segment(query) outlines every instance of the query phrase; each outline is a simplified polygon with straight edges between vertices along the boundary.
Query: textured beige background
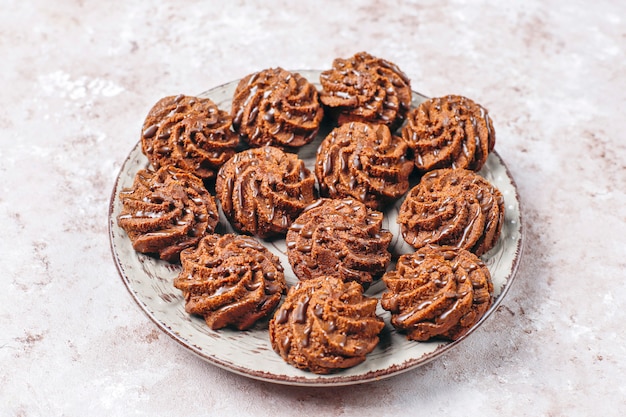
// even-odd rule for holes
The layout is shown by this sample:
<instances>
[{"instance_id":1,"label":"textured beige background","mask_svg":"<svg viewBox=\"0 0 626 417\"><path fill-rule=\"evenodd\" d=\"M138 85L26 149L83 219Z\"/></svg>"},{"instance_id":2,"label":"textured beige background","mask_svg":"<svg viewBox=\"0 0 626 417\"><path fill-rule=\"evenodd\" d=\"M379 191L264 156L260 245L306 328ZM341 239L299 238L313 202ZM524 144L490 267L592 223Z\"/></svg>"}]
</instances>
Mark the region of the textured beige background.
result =
<instances>
[{"instance_id":1,"label":"textured beige background","mask_svg":"<svg viewBox=\"0 0 626 417\"><path fill-rule=\"evenodd\" d=\"M2 1L0 17L0 233L0 416L125 416L190 415L198 416L473 415L617 416L626 414L626 338L624 334L626 289L626 2L605 0L433 1L236 1ZM391 379L355 387L316 389L285 387L237 376L201 361L159 331L133 301L118 276L110 252L107 233L108 200L118 168L139 137L141 123L151 105L163 95L199 92L266 67L327 68L336 56L347 57L362 49L395 62L412 78L413 88L427 95L464 94L487 106L496 124L498 152L507 163L520 188L528 243L516 282L499 310L465 342L434 362Z\"/></svg>"}]
</instances>

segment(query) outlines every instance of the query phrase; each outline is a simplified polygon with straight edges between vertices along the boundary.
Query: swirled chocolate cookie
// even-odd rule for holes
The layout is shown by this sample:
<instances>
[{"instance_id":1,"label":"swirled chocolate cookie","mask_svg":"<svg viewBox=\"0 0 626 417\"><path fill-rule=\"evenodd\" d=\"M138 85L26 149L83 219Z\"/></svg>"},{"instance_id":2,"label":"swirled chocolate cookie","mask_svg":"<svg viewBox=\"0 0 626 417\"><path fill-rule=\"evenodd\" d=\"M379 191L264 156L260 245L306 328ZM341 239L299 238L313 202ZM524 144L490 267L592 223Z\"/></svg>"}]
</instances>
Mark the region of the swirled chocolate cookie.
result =
<instances>
[{"instance_id":1,"label":"swirled chocolate cookie","mask_svg":"<svg viewBox=\"0 0 626 417\"><path fill-rule=\"evenodd\" d=\"M232 120L228 113L219 109L210 99L179 95L162 98L156 103L148 114L143 125L141 141L143 152L155 168L167 165L172 165L190 172L202 179L212 179L221 165L233 155L239 142L237 135L231 130Z\"/></svg>"},{"instance_id":2,"label":"swirled chocolate cookie","mask_svg":"<svg viewBox=\"0 0 626 417\"><path fill-rule=\"evenodd\" d=\"M268 145L276 146L286 149L300 147L312 141L316 134L323 116L323 109L319 102L318 93L314 85L299 74L290 72L280 68L272 68L251 74L243 78L239 83L234 94L232 105L232 113L234 127L244 141L253 147Z\"/></svg>"},{"instance_id":3,"label":"swirled chocolate cookie","mask_svg":"<svg viewBox=\"0 0 626 417\"><path fill-rule=\"evenodd\" d=\"M406 242L416 248L431 244L453 246L469 250L479 256L493 248L498 240L504 219L504 200L499 190L479 175L472 171L459 169L443 169L432 171L424 175L420 181L408 194L401 206L397 220L401 227L402 234Z\"/></svg>"},{"instance_id":4,"label":"swirled chocolate cookie","mask_svg":"<svg viewBox=\"0 0 626 417\"><path fill-rule=\"evenodd\" d=\"M279 259L253 238L248 236L230 234L222 235L213 234L204 237L195 248L188 248L181 253L182 270L174 282L174 286L183 292L185 300L185 308L188 313L203 316L209 327L214 330L229 326L242 330L252 327L255 322L271 313L279 303L282 295L287 289Z\"/></svg>"},{"instance_id":5,"label":"swirled chocolate cookie","mask_svg":"<svg viewBox=\"0 0 626 417\"><path fill-rule=\"evenodd\" d=\"M322 89L319 100L336 116L339 124L354 121L359 121L387 125L393 130L401 125L411 104L412 96L409 78L394 64L386 60L375 57L365 52L361 52L348 59L337 58L333 61L332 69L321 72L320 79Z\"/></svg>"},{"instance_id":6,"label":"swirled chocolate cookie","mask_svg":"<svg viewBox=\"0 0 626 417\"><path fill-rule=\"evenodd\" d=\"M355 366L364 361L366 357L378 344L380 332L384 326L383 320L376 315L377 300L363 295L361 286L353 282L345 283L336 277L319 277L313 280L302 282L290 288L284 302L277 310L269 325L270 340L273 348L286 362L298 368L318 374L325 374Z\"/></svg>"},{"instance_id":7,"label":"swirled chocolate cookie","mask_svg":"<svg viewBox=\"0 0 626 417\"><path fill-rule=\"evenodd\" d=\"M117 218L119 226L125 230L129 237L135 250L146 254L157 254L162 260L177 261L181 251L190 246L195 246L204 235L213 233L219 219L215 200L205 188L201 179L186 171L170 166L164 166L157 171L141 170L136 174L132 188L120 192L122 207L121 212Z\"/></svg>"},{"instance_id":8,"label":"swirled chocolate cookie","mask_svg":"<svg viewBox=\"0 0 626 417\"><path fill-rule=\"evenodd\" d=\"M387 272L382 278L388 289L382 294L381 306L392 313L391 322L393 326L406 333L408 340L424 341L434 338L441 338L455 340L467 333L472 326L477 323L492 304L493 286L489 270L479 258L466 250L448 247L426 246L411 254L402 255L399 259L395 270Z\"/></svg>"},{"instance_id":9,"label":"swirled chocolate cookie","mask_svg":"<svg viewBox=\"0 0 626 417\"><path fill-rule=\"evenodd\" d=\"M237 231L256 235L263 238L286 233L293 220L310 204L316 200L315 177L295 154L286 153L276 147L264 147L246 150L237 154L223 165L217 177L216 186L217 195L226 216Z\"/></svg>"},{"instance_id":10,"label":"swirled chocolate cookie","mask_svg":"<svg viewBox=\"0 0 626 417\"><path fill-rule=\"evenodd\" d=\"M355 281L366 287L375 279L383 274L391 259L388 249L392 236L389 231L382 229L383 214L368 208L362 203L354 199L320 199L309 207L293 222L286 236L287 253L289 261L296 276L301 280L307 280L322 276L335 276L344 281Z\"/></svg>"},{"instance_id":11,"label":"swirled chocolate cookie","mask_svg":"<svg viewBox=\"0 0 626 417\"><path fill-rule=\"evenodd\" d=\"M407 122L402 131L403 138L413 151L415 166L419 171L424 172L441 168L460 168L476 171L480 170L486 161L489 153L493 150L496 137L491 118L484 107L465 97L453 95L449 95L438 98L433 98L422 103L415 109L410 111L407 117Z\"/></svg>"},{"instance_id":12,"label":"swirled chocolate cookie","mask_svg":"<svg viewBox=\"0 0 626 417\"><path fill-rule=\"evenodd\" d=\"M386 204L394 201L405 194L409 187L409 176L413 169L413 162L406 158L408 147L401 138L393 136L386 125L375 125L359 122L352 122L336 128L321 142L316 158L315 173L319 183L322 196L336 198L353 197L374 209L380 209Z\"/></svg>"}]
</instances>

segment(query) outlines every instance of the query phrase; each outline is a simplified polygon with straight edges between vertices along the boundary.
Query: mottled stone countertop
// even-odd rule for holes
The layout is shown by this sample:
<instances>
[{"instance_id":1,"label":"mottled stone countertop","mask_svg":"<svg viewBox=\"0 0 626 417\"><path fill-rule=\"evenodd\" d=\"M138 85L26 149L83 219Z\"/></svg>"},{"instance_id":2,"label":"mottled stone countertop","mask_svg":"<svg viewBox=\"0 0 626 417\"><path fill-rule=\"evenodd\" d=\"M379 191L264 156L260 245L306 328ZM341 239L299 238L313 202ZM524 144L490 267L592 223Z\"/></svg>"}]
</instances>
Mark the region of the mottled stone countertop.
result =
<instances>
[{"instance_id":1,"label":"mottled stone countertop","mask_svg":"<svg viewBox=\"0 0 626 417\"><path fill-rule=\"evenodd\" d=\"M2 286L0 293L0 416L129 416L184 415L203 416L470 415L623 416L626 412L626 93L626 2L608 0L444 1L268 1L260 3L237 1L133 1L91 2L80 0L3 0L0 20L2 91L0 95L0 207ZM111 255L107 230L109 198L122 162L138 140L140 125L153 102L168 94L197 93L260 69L277 66L293 69L328 68L334 57L347 57L364 50L397 63L412 79L412 88L432 97L452 93L469 96L489 108L497 133L496 149L507 164L520 190L527 244L515 283L496 312L460 345L426 365L386 380L349 387L311 388L282 386L239 376L200 360L158 329L137 306L120 279Z\"/></svg>"}]
</instances>

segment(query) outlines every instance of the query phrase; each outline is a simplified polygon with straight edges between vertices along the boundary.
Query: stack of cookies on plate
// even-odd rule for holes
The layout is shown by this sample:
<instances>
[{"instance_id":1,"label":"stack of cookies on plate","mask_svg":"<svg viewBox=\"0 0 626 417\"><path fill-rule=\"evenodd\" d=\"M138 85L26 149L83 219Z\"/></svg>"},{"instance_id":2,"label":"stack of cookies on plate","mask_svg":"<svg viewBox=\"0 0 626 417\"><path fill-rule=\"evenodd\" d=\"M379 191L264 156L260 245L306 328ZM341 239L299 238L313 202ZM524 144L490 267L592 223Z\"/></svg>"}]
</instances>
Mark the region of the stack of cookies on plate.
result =
<instances>
[{"instance_id":1,"label":"stack of cookies on plate","mask_svg":"<svg viewBox=\"0 0 626 417\"><path fill-rule=\"evenodd\" d=\"M117 222L127 233L135 250L183 266L172 284L184 294L186 312L203 317L211 329L233 328L244 331L256 325L267 326L271 346L289 364L321 375L357 365L376 347L385 322L376 312L378 304L391 314L390 324L411 340L424 341L436 338L455 340L466 334L493 304L493 286L489 271L479 257L496 246L505 214L502 194L479 174L495 144L495 131L487 110L468 98L451 95L427 100L413 107L410 79L395 64L363 52L346 59L334 59L331 68L320 73L319 88L298 73L275 67L247 75L237 84L230 109L221 109L208 98L181 95L162 98L149 110L141 134L142 150L151 165L137 173L132 188L121 191L122 209ZM397 219L403 240L415 250L391 260L392 234L382 226L386 211L395 204L400 205ZM285 267L266 243L285 239L287 259L298 282L290 287L285 280ZM379 299L363 293L381 278L387 288ZM316 146L315 163L307 167L298 152L310 146ZM235 233L216 233L221 210Z\"/></svg>"}]
</instances>

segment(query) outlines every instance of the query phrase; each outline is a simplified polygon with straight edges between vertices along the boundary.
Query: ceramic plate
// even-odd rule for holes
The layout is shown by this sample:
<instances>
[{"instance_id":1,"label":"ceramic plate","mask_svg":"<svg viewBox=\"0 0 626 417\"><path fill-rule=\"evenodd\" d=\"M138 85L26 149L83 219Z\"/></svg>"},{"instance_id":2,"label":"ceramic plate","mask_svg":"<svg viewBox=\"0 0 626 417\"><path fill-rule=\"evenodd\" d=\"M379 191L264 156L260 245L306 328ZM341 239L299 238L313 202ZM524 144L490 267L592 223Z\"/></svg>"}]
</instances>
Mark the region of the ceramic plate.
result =
<instances>
[{"instance_id":1,"label":"ceramic plate","mask_svg":"<svg viewBox=\"0 0 626 417\"><path fill-rule=\"evenodd\" d=\"M123 164L112 193L109 215L109 228L112 254L123 281L140 308L166 333L190 351L209 362L233 372L257 379L292 385L318 386L355 384L389 377L422 365L439 356L468 337L500 304L514 278L522 252L523 233L519 200L515 184L503 161L496 152L492 153L480 173L502 192L505 202L505 221L497 246L482 257L491 272L495 290L495 303L467 335L455 341L413 342L396 332L389 323L390 315L378 305L378 313L386 322L378 347L369 354L366 361L355 367L330 375L318 375L297 369L287 364L272 350L269 340L266 320L247 332L225 329L213 331L207 327L202 318L188 315L184 309L184 301L180 292L172 286L180 267L135 252L125 232L118 227L116 219L121 209L119 190L131 187L136 171L149 166L138 142ZM413 251L402 239L395 221L401 201L385 213L385 227L395 235L390 249L394 256ZM230 111L232 97L238 81L234 81L207 91L199 96L211 98L220 108ZM287 281L291 286L297 281L290 268L283 241L262 242L281 259ZM316 149L329 128L321 129L316 140L299 151L299 156L312 171ZM379 298L385 287L380 280L368 289L367 295ZM319 87L319 71L306 70L298 72ZM217 232L222 233L233 232L222 212ZM427 98L414 91L412 105L416 106Z\"/></svg>"}]
</instances>

